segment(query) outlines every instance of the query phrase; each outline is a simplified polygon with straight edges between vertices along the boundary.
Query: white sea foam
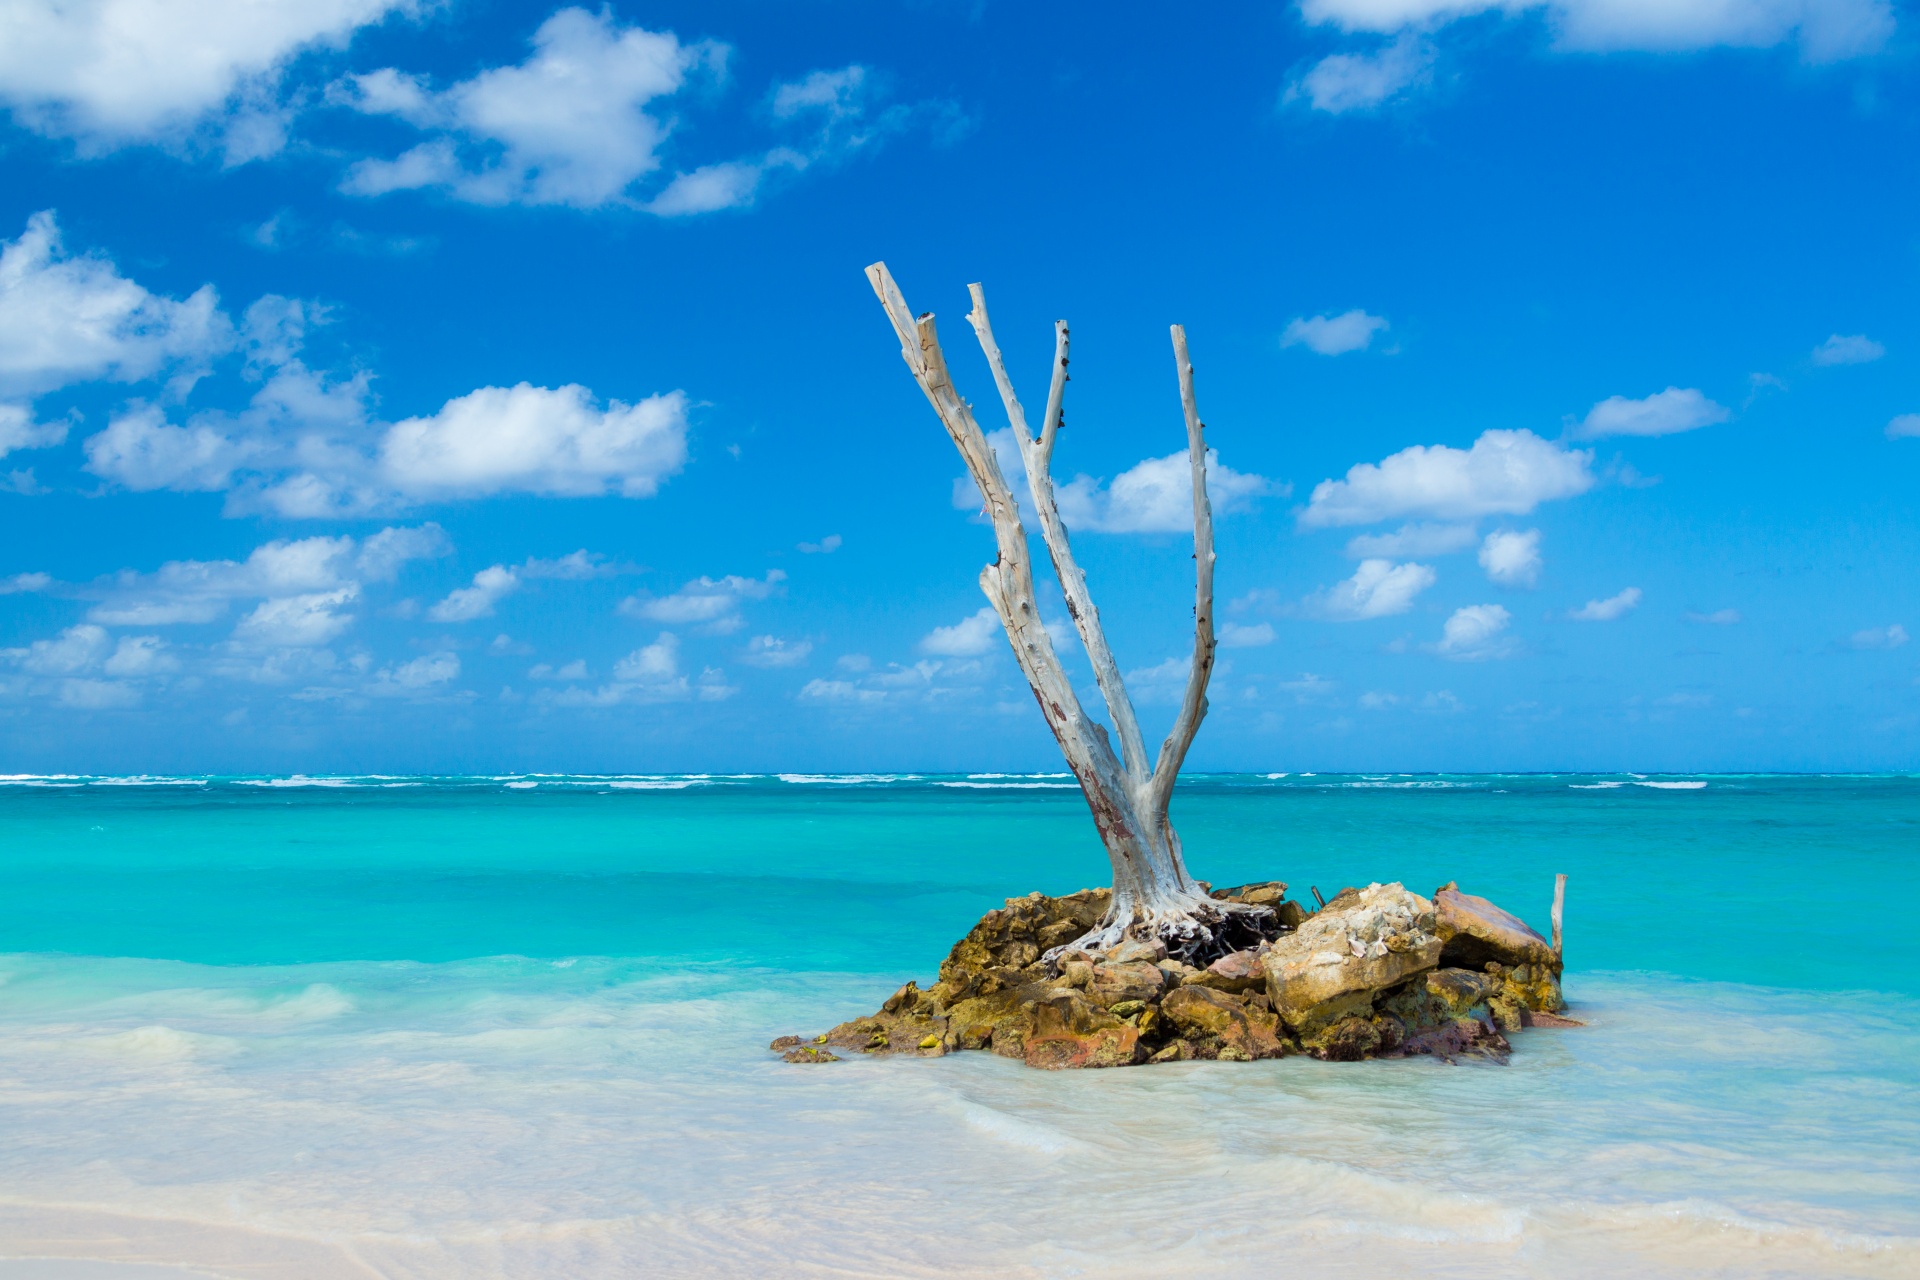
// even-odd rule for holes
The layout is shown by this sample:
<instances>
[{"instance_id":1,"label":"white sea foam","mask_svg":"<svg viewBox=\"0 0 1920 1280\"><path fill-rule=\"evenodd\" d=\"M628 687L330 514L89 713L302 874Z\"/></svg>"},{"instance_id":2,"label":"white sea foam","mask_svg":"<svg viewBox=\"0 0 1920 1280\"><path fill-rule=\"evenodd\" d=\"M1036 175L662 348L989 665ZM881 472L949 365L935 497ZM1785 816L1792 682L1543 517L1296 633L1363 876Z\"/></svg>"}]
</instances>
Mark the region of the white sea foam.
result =
<instances>
[{"instance_id":1,"label":"white sea foam","mask_svg":"<svg viewBox=\"0 0 1920 1280\"><path fill-rule=\"evenodd\" d=\"M912 774L815 774L782 773L773 775L785 783L805 785L819 784L840 785L853 785L922 780L922 775Z\"/></svg>"},{"instance_id":2,"label":"white sea foam","mask_svg":"<svg viewBox=\"0 0 1920 1280\"><path fill-rule=\"evenodd\" d=\"M302 773L282 778L252 779L237 779L236 785L278 788L345 788L368 785L364 782L345 777L311 777Z\"/></svg>"},{"instance_id":3,"label":"white sea foam","mask_svg":"<svg viewBox=\"0 0 1920 1280\"><path fill-rule=\"evenodd\" d=\"M602 785L619 790L680 790L699 785L700 780L687 778L613 778L602 781Z\"/></svg>"},{"instance_id":4,"label":"white sea foam","mask_svg":"<svg viewBox=\"0 0 1920 1280\"><path fill-rule=\"evenodd\" d=\"M934 782L937 786L953 788L993 790L1018 789L1076 789L1078 784L1054 782L1016 781L1012 780L998 781L947 780Z\"/></svg>"},{"instance_id":5,"label":"white sea foam","mask_svg":"<svg viewBox=\"0 0 1920 1280\"><path fill-rule=\"evenodd\" d=\"M1624 780L1603 780L1596 783L1589 784L1573 783L1568 784L1570 789L1617 789L1628 785Z\"/></svg>"},{"instance_id":6,"label":"white sea foam","mask_svg":"<svg viewBox=\"0 0 1920 1280\"><path fill-rule=\"evenodd\" d=\"M1690 780L1668 781L1636 779L1634 785L1644 787L1667 790L1697 790L1707 788L1708 782L1701 780Z\"/></svg>"},{"instance_id":7,"label":"white sea foam","mask_svg":"<svg viewBox=\"0 0 1920 1280\"><path fill-rule=\"evenodd\" d=\"M1262 1275L1283 1257L1290 1269L1324 1275L1908 1277L1920 1269L1920 1012L1913 1001L1576 974L1568 982L1588 1029L1526 1033L1510 1066L1285 1061L1048 1074L987 1054L788 1068L763 1049L775 1033L814 1029L871 1006L890 977L666 968L603 959L334 964L263 970L133 960L0 956L0 1070L0 1239L8 1256L154 1262L207 1274L435 1280L837 1274L913 1277Z\"/></svg>"},{"instance_id":8,"label":"white sea foam","mask_svg":"<svg viewBox=\"0 0 1920 1280\"><path fill-rule=\"evenodd\" d=\"M504 787L508 789L530 789L535 788L540 785L537 781L529 780L510 780L503 783Z\"/></svg>"}]
</instances>

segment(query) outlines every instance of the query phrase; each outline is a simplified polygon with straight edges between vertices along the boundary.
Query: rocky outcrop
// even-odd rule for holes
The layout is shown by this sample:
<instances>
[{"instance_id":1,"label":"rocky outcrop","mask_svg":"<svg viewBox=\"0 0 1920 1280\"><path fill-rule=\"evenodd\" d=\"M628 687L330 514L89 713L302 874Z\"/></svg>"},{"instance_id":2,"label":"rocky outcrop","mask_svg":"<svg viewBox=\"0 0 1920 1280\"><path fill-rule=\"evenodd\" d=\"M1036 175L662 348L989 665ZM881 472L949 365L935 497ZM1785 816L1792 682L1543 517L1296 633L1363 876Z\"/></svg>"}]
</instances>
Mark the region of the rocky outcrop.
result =
<instances>
[{"instance_id":1,"label":"rocky outcrop","mask_svg":"<svg viewBox=\"0 0 1920 1280\"><path fill-rule=\"evenodd\" d=\"M784 1036L771 1045L788 1062L837 1062L842 1054L937 1056L964 1050L988 1050L1040 1069L1096 1068L1195 1060L1252 1061L1303 1053L1334 1062L1403 1055L1505 1060L1511 1034L1528 1025L1579 1025L1561 1017L1560 959L1540 935L1496 905L1447 885L1430 900L1391 883L1344 890L1315 913L1285 897L1286 886L1277 880L1214 891L1218 899L1268 907L1254 942L1200 967L1171 958L1160 941L1130 941L1101 954L1058 949L1094 928L1108 907L1109 891L1087 890L1055 899L1032 893L988 914L949 952L931 989L907 982L871 1016L853 1019L811 1039Z\"/></svg>"}]
</instances>

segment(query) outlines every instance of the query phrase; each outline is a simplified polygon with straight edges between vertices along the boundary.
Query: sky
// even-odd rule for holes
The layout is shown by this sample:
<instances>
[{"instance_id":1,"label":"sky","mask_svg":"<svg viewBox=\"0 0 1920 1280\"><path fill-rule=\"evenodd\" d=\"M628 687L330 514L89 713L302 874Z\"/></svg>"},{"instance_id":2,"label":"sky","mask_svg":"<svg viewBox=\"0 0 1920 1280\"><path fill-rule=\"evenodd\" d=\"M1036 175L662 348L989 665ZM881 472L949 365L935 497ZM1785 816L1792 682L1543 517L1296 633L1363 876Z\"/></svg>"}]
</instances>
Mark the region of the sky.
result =
<instances>
[{"instance_id":1,"label":"sky","mask_svg":"<svg viewBox=\"0 0 1920 1280\"><path fill-rule=\"evenodd\" d=\"M1920 768L1920 387L1919 12L1886 0L1318 0L1188 7L883 0L556 5L460 0L0 0L0 772L1037 770L1061 766L975 581L993 549L953 448L907 371L862 269L884 259L914 308L936 312L956 376L991 431L1007 425L964 315L977 280L1025 403L1044 404L1055 318L1073 325L1073 374L1055 470L1069 527L1150 738L1170 723L1192 645L1191 520L1169 323L1186 326L1212 448L1221 656L1192 770L1839 770Z\"/></svg>"}]
</instances>

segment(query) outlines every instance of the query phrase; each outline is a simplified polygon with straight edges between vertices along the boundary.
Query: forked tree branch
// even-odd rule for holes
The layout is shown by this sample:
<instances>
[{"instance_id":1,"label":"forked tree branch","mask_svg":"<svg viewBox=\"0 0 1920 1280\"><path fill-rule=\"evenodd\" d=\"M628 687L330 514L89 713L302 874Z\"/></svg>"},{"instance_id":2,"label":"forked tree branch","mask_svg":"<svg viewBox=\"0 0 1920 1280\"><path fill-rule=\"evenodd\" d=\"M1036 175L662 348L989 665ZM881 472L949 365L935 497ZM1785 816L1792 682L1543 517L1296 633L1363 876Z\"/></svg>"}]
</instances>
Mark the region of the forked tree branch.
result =
<instances>
[{"instance_id":1,"label":"forked tree branch","mask_svg":"<svg viewBox=\"0 0 1920 1280\"><path fill-rule=\"evenodd\" d=\"M1150 776L1142 735L1121 675L1106 638L1083 572L1072 555L1068 531L1059 516L1049 463L1053 432L1057 430L1064 391L1067 333L1064 322L1056 323L1056 356L1046 424L1038 441L1031 436L1022 406L1013 387L991 327L982 287L978 283L968 286L974 306L968 317L990 366L1021 453L1035 510L1067 607L1086 652L1120 744L1122 760L1134 788L1146 785Z\"/></svg>"},{"instance_id":2,"label":"forked tree branch","mask_svg":"<svg viewBox=\"0 0 1920 1280\"><path fill-rule=\"evenodd\" d=\"M1173 785L1208 706L1206 694L1215 657L1213 617L1213 586L1214 556L1210 506L1206 481L1207 454L1203 425L1197 411L1193 375L1183 326L1173 325L1171 331L1188 438L1192 483L1196 577L1195 640L1189 677L1179 713L1163 745L1153 774L1151 802L1148 807L1152 819L1165 823Z\"/></svg>"},{"instance_id":3,"label":"forked tree branch","mask_svg":"<svg viewBox=\"0 0 1920 1280\"><path fill-rule=\"evenodd\" d=\"M1085 715L1038 612L1026 534L1014 499L991 447L968 406L954 388L930 313L915 319L883 262L868 267L867 274L902 343L902 356L960 452L983 497L1000 555L981 573L981 586L1005 627L1016 658L1069 765L1082 784L1103 836L1132 827L1131 814L1112 809L1112 801L1127 794L1126 780L1103 727ZM1023 429L1021 439L1032 442Z\"/></svg>"}]
</instances>

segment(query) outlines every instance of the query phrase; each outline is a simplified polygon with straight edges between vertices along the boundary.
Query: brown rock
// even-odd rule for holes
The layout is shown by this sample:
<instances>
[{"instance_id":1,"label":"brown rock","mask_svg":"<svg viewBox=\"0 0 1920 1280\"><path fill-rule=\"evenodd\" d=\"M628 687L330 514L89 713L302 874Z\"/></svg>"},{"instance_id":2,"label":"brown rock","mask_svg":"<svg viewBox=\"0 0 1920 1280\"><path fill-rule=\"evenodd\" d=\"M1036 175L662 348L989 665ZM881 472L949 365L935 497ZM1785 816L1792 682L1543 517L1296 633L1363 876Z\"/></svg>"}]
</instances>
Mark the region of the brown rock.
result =
<instances>
[{"instance_id":1,"label":"brown rock","mask_svg":"<svg viewBox=\"0 0 1920 1280\"><path fill-rule=\"evenodd\" d=\"M1043 1069L1098 1068L1132 1065L1144 1056L1140 1047L1138 1027L1123 1024L1117 1027L1099 1029L1083 1034L1053 1034L1029 1036L1025 1042L1024 1060L1027 1066Z\"/></svg>"},{"instance_id":2,"label":"brown rock","mask_svg":"<svg viewBox=\"0 0 1920 1280\"><path fill-rule=\"evenodd\" d=\"M1202 986L1227 992L1248 992L1264 987L1267 979L1258 953L1250 949L1231 953L1215 961L1205 969L1186 979L1184 985Z\"/></svg>"},{"instance_id":3,"label":"brown rock","mask_svg":"<svg viewBox=\"0 0 1920 1280\"><path fill-rule=\"evenodd\" d=\"M1540 965L1558 973L1561 965L1549 942L1525 923L1484 898L1460 892L1452 882L1436 892L1434 901L1440 934L1446 942L1442 962L1449 966L1477 969L1494 960L1505 966Z\"/></svg>"},{"instance_id":4,"label":"brown rock","mask_svg":"<svg viewBox=\"0 0 1920 1280\"><path fill-rule=\"evenodd\" d=\"M1374 1020L1360 1017L1348 1017L1334 1023L1306 1042L1307 1049L1313 1056L1329 1061L1352 1062L1376 1055L1384 1040L1379 1025Z\"/></svg>"},{"instance_id":5,"label":"brown rock","mask_svg":"<svg viewBox=\"0 0 1920 1280\"><path fill-rule=\"evenodd\" d=\"M1153 1001L1159 998L1167 980L1162 970L1153 964L1145 961L1094 965L1084 986L1088 997L1093 1003L1106 1007L1125 1001Z\"/></svg>"},{"instance_id":6,"label":"brown rock","mask_svg":"<svg viewBox=\"0 0 1920 1280\"><path fill-rule=\"evenodd\" d=\"M1153 964L1166 959L1168 954L1166 944L1158 938L1146 941L1130 940L1122 943L1113 949L1105 958L1108 963L1120 964L1144 961Z\"/></svg>"},{"instance_id":7,"label":"brown rock","mask_svg":"<svg viewBox=\"0 0 1920 1280\"><path fill-rule=\"evenodd\" d=\"M1345 890L1294 932L1272 941L1262 960L1272 1005L1288 1029L1303 1034L1359 1011L1352 998L1361 997L1360 1004L1439 963L1443 942L1433 931L1436 923L1432 904L1398 884L1373 885L1364 890Z\"/></svg>"},{"instance_id":8,"label":"brown rock","mask_svg":"<svg viewBox=\"0 0 1920 1280\"><path fill-rule=\"evenodd\" d=\"M805 1045L792 1049L783 1055L783 1061L790 1063L817 1063L836 1062L841 1060L837 1055L826 1049L815 1045Z\"/></svg>"},{"instance_id":9,"label":"brown rock","mask_svg":"<svg viewBox=\"0 0 1920 1280\"><path fill-rule=\"evenodd\" d=\"M803 1038L795 1035L788 1035L777 1038L770 1043L769 1048L773 1051L784 1051L804 1044Z\"/></svg>"}]
</instances>

